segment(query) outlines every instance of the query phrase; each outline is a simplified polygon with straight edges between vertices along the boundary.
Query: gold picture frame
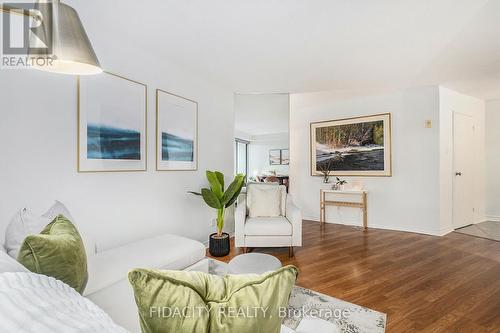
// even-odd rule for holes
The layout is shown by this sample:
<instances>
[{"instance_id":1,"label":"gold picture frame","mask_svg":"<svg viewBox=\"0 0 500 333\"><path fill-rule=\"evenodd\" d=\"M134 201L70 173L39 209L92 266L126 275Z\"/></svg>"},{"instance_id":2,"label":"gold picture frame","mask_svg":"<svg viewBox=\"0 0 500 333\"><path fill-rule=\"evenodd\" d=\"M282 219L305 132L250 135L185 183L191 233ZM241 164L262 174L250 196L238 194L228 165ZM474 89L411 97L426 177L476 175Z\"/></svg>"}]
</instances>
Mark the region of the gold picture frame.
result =
<instances>
[{"instance_id":1,"label":"gold picture frame","mask_svg":"<svg viewBox=\"0 0 500 333\"><path fill-rule=\"evenodd\" d=\"M147 171L148 161L148 86L145 84L120 75L105 71L101 74L97 76L77 76L77 172L82 173L115 172L142 172ZM83 114L89 110L84 111L85 106L90 107L95 113L95 108L102 106L107 98L110 98L111 92L101 92L103 96L88 96L84 102L83 98L83 81L91 80L88 83L93 80L98 80L103 78L120 79L141 86L140 90L144 89L143 94L143 110L135 116L140 117L140 130L138 130L139 140L139 152L140 158L136 159L136 147L134 147L134 157L127 156L123 158L89 158L89 142L88 144L89 119ZM127 103L127 98L131 98L128 93L112 91L116 96L116 104L123 103ZM100 154L102 155L106 149L101 149ZM89 105L82 106L82 103L88 103ZM82 138L84 132L88 134ZM113 125L106 124L109 128ZM134 133L134 139L138 134ZM140 94L142 101L142 91ZM99 140L103 140L101 136ZM84 131L86 126L86 132Z\"/></svg>"},{"instance_id":2,"label":"gold picture frame","mask_svg":"<svg viewBox=\"0 0 500 333\"><path fill-rule=\"evenodd\" d=\"M156 89L156 171L197 171L199 160L199 137L198 129L199 123L198 106L198 102L194 100L160 89ZM176 148L183 147L183 150L171 151L166 147L169 140L175 140ZM164 123L163 117L169 116L168 112L172 113L178 111L177 116ZM162 113L160 100L162 96L167 105L165 111L167 114L163 115ZM168 132L164 131L168 126ZM170 156L165 159L164 155Z\"/></svg>"},{"instance_id":3,"label":"gold picture frame","mask_svg":"<svg viewBox=\"0 0 500 333\"><path fill-rule=\"evenodd\" d=\"M311 176L322 176L321 167L329 169L334 176L392 177L392 121L390 113L379 114L315 122L310 123L310 166ZM357 138L360 134L364 133L361 138Z\"/></svg>"}]
</instances>

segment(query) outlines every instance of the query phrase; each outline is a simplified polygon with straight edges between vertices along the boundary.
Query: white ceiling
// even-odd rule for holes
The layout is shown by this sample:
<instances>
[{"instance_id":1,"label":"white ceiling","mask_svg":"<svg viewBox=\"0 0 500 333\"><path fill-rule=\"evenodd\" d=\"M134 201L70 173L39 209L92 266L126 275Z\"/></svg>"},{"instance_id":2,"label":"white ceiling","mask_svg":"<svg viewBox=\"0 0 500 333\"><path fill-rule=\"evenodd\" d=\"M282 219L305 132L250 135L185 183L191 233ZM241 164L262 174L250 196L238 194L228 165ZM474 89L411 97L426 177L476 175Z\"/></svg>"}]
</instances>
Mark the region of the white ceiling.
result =
<instances>
[{"instance_id":1,"label":"white ceiling","mask_svg":"<svg viewBox=\"0 0 500 333\"><path fill-rule=\"evenodd\" d=\"M235 94L235 130L243 132L251 136L256 136L270 134L285 133L289 132L289 94Z\"/></svg>"},{"instance_id":2,"label":"white ceiling","mask_svg":"<svg viewBox=\"0 0 500 333\"><path fill-rule=\"evenodd\" d=\"M500 0L379 0L375 1L353 0L176 0L121 1L103 0L74 1L66 1L78 9L86 26L97 20L109 22L109 29L99 31L99 39L113 40L157 54L159 59L166 58L236 92L300 92L334 90L341 92L368 92L404 88L417 85L440 84L485 99L500 98Z\"/></svg>"}]
</instances>

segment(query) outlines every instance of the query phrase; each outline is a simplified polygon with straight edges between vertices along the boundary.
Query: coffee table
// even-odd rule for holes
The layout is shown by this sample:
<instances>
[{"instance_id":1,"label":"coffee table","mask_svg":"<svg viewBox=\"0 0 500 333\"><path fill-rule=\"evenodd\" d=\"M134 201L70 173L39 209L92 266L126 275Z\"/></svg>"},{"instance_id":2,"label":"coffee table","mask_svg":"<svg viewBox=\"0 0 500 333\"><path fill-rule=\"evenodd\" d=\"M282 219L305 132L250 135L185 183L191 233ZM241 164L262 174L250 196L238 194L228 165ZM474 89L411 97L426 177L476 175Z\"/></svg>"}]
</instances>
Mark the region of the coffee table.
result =
<instances>
[{"instance_id":1,"label":"coffee table","mask_svg":"<svg viewBox=\"0 0 500 333\"><path fill-rule=\"evenodd\" d=\"M251 273L256 274L261 274L269 271L273 271L278 269L282 267L280 260L275 257L271 255L259 253L249 253L245 254L242 254L235 257L228 263L227 272L230 274L247 274Z\"/></svg>"},{"instance_id":2,"label":"coffee table","mask_svg":"<svg viewBox=\"0 0 500 333\"><path fill-rule=\"evenodd\" d=\"M318 317L340 327L342 332L384 333L387 319L387 315L355 304L346 302L327 295L321 294L311 290L295 286L292 290L289 303L289 309L283 324L281 333L295 333L292 329L296 329L303 319L299 314L305 311L309 313L310 310L316 312L320 311ZM227 268L228 264L211 258L207 259L208 273L222 277L228 273ZM348 310L351 316L339 318L331 315L339 310ZM305 325L309 326L310 322L304 322L301 328ZM291 330L282 329L285 325ZM312 332L321 333L318 329ZM201 269L191 269L195 271ZM258 253L249 253L253 255Z\"/></svg>"}]
</instances>

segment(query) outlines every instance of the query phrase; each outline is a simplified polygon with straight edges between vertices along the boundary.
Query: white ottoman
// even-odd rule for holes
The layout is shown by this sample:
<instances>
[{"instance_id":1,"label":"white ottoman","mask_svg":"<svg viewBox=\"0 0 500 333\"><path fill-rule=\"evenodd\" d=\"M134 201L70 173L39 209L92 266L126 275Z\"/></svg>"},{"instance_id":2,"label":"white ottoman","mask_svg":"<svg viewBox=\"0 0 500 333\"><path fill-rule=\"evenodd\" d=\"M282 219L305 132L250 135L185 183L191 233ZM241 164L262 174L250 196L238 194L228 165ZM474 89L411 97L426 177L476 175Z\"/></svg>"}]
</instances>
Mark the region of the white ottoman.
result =
<instances>
[{"instance_id":1,"label":"white ottoman","mask_svg":"<svg viewBox=\"0 0 500 333\"><path fill-rule=\"evenodd\" d=\"M271 255L259 253L249 253L245 254L242 254L235 257L229 262L228 267L228 274L261 274L269 271L273 271L278 269L282 267L280 260L275 257Z\"/></svg>"}]
</instances>

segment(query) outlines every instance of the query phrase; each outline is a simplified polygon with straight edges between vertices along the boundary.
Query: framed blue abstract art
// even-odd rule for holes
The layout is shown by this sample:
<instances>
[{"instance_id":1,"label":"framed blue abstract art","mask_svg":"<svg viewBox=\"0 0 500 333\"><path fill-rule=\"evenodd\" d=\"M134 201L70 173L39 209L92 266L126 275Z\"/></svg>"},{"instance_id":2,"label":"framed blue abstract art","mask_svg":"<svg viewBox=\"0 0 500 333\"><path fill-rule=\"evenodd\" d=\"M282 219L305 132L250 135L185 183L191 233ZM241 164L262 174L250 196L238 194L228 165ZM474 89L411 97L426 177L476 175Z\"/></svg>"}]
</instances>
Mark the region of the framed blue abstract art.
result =
<instances>
[{"instance_id":1,"label":"framed blue abstract art","mask_svg":"<svg viewBox=\"0 0 500 333\"><path fill-rule=\"evenodd\" d=\"M156 137L157 162L156 169L159 171L174 171L197 170L198 164L198 135L197 131L198 113L198 102L158 89L156 93L157 130Z\"/></svg>"},{"instance_id":2,"label":"framed blue abstract art","mask_svg":"<svg viewBox=\"0 0 500 333\"><path fill-rule=\"evenodd\" d=\"M78 78L78 172L146 171L147 167L147 85L113 74L106 72L100 75L90 76L83 76Z\"/></svg>"}]
</instances>

